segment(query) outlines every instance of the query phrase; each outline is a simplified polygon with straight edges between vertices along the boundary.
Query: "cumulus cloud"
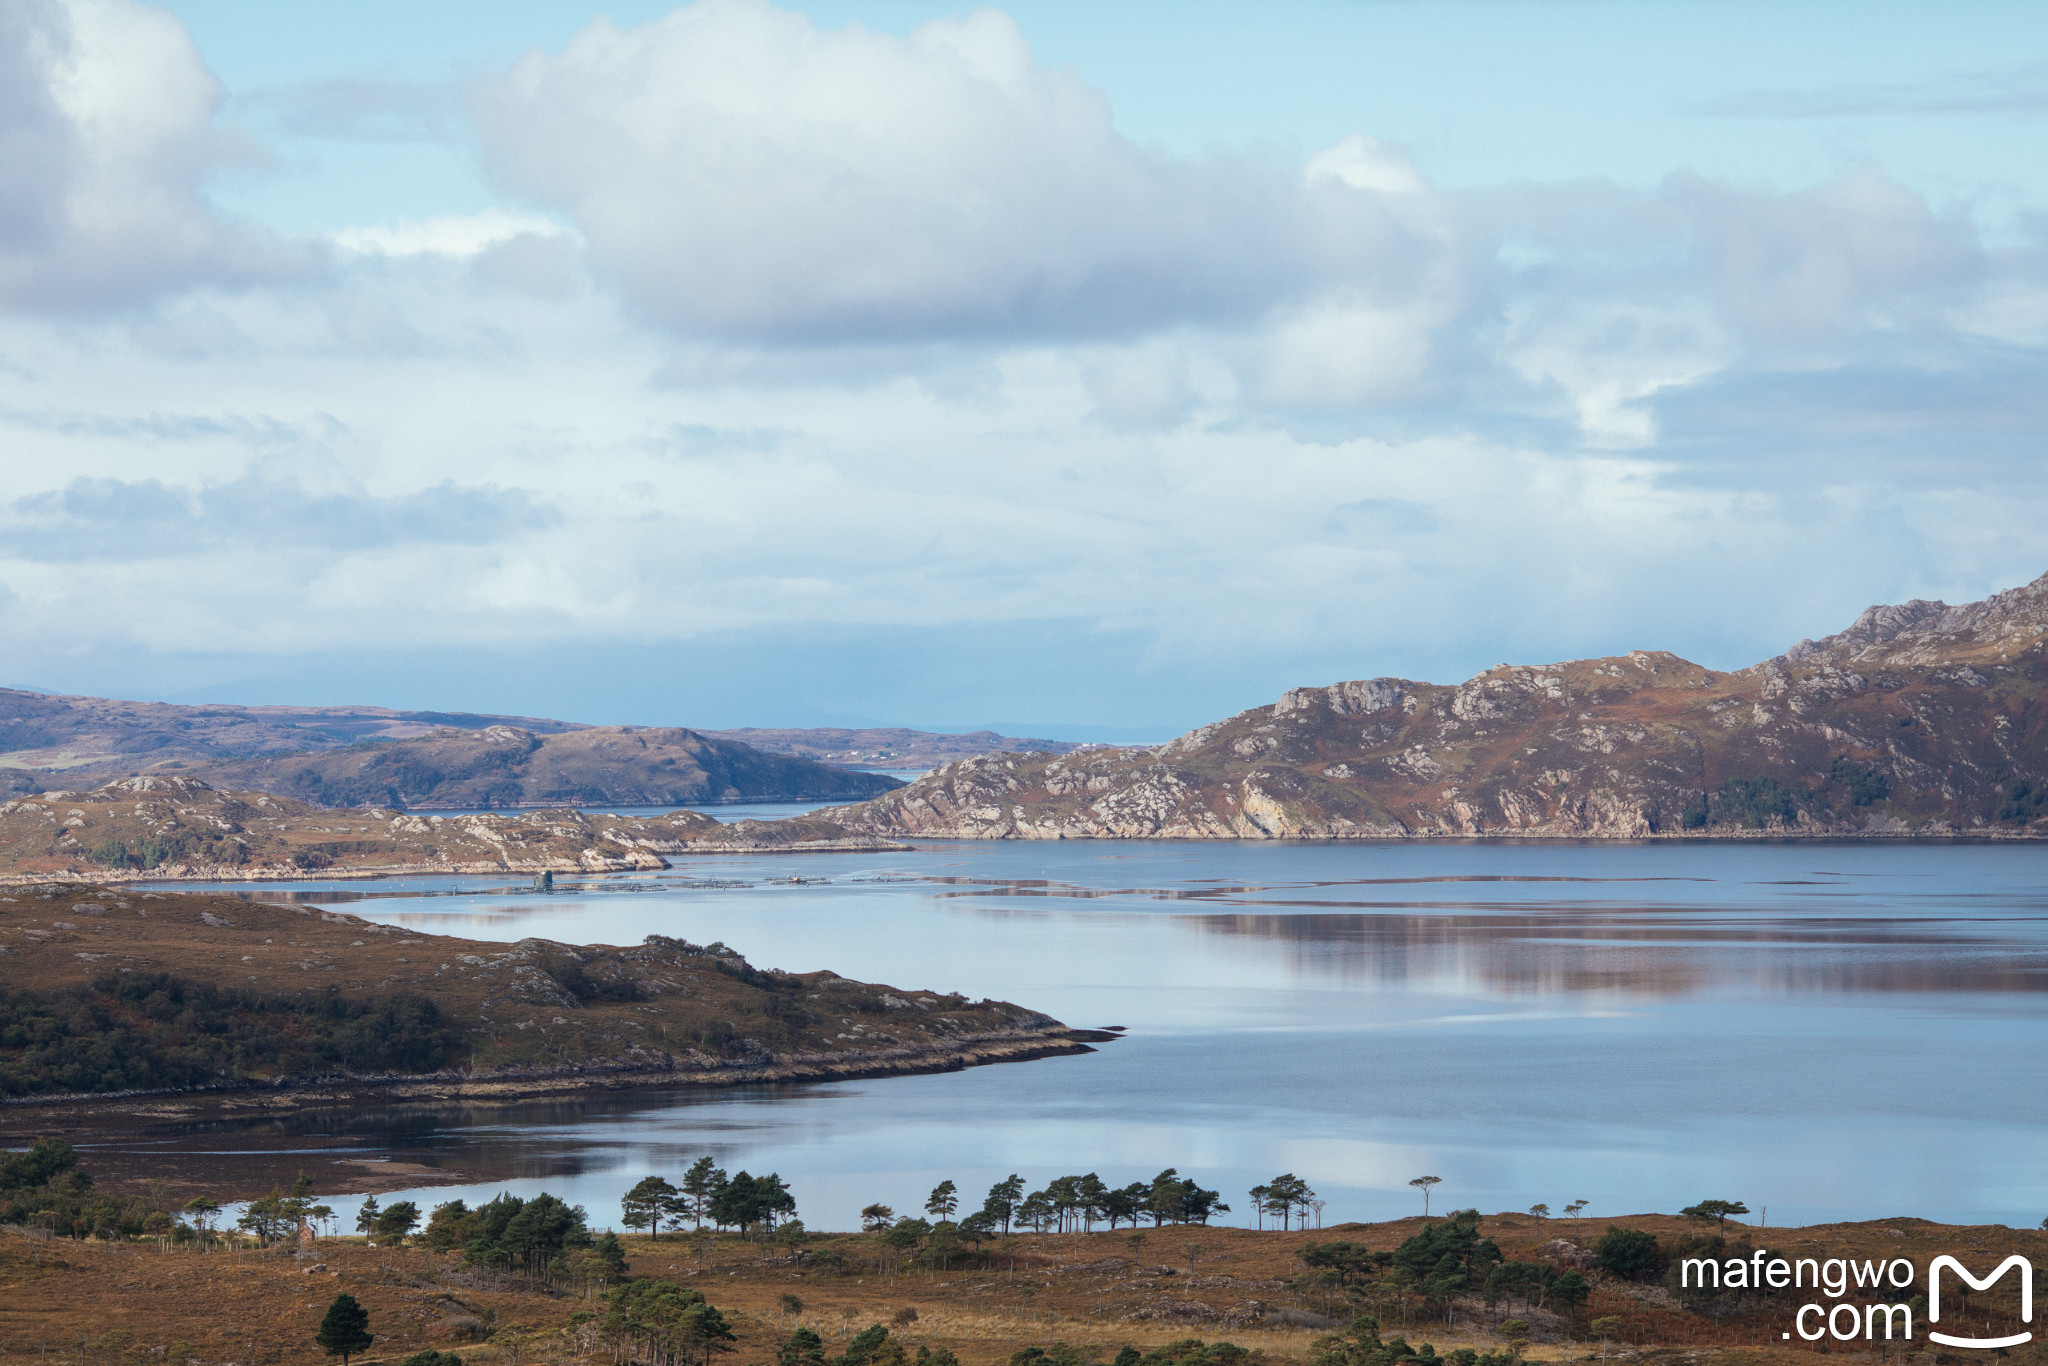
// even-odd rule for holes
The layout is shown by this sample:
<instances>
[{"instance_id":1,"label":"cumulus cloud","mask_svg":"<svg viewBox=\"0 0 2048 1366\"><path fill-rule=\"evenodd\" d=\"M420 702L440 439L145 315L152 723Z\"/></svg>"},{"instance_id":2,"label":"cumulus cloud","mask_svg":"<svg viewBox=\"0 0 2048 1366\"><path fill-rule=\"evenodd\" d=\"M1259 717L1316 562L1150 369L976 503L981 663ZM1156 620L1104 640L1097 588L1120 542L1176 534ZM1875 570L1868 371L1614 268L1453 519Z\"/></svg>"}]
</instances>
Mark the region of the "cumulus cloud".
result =
<instances>
[{"instance_id":1,"label":"cumulus cloud","mask_svg":"<svg viewBox=\"0 0 2048 1366\"><path fill-rule=\"evenodd\" d=\"M530 53L481 95L478 117L487 154L508 188L572 213L599 264L649 315L686 332L779 343L1121 335L1179 322L1251 320L1325 269L1310 193L1289 169L1248 159L1189 161L1135 145L1115 132L1108 100L1070 72L1039 65L1011 20L994 10L927 24L902 39L853 27L831 33L761 0L705 0L635 29L594 22L557 54ZM1317 182L1341 190L1349 218L1340 252L1354 268L1400 270L1401 226L1375 202L1382 184L1336 173Z\"/></svg>"},{"instance_id":2,"label":"cumulus cloud","mask_svg":"<svg viewBox=\"0 0 2048 1366\"><path fill-rule=\"evenodd\" d=\"M0 8L0 201L0 306L62 310L126 305L195 283L262 276L280 267L274 248L260 232L226 222L205 202L200 185L238 150L211 123L222 93L179 22L167 13L127 0L16 0Z\"/></svg>"}]
</instances>

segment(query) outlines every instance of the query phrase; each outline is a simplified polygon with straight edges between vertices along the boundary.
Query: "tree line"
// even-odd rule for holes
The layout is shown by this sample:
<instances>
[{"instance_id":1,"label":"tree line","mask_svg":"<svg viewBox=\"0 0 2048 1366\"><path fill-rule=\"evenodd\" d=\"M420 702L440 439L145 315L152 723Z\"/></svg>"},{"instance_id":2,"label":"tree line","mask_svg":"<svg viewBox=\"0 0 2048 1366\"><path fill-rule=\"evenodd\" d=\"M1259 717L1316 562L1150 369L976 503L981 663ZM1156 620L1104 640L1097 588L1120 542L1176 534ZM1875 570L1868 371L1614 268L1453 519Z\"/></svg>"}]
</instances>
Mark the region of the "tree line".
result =
<instances>
[{"instance_id":1,"label":"tree line","mask_svg":"<svg viewBox=\"0 0 2048 1366\"><path fill-rule=\"evenodd\" d=\"M699 1158L675 1184L656 1174L641 1179L621 1198L622 1221L629 1229L647 1229L658 1240L663 1222L674 1228L686 1219L700 1230L708 1219L717 1229L736 1228L745 1237L757 1229L772 1237L778 1220L795 1221L795 1198L782 1178L775 1172L756 1177L743 1170L730 1177L708 1156Z\"/></svg>"}]
</instances>

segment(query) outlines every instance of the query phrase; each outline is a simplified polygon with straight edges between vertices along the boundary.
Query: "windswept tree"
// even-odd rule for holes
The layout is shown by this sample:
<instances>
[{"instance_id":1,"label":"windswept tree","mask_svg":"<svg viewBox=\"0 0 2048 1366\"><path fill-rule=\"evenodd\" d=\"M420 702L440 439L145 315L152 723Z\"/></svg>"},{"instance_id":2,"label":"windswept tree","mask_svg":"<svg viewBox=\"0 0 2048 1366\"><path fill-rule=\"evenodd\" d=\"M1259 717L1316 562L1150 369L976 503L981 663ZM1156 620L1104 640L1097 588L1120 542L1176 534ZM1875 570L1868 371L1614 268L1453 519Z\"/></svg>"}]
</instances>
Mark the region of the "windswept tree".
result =
<instances>
[{"instance_id":1,"label":"windswept tree","mask_svg":"<svg viewBox=\"0 0 2048 1366\"><path fill-rule=\"evenodd\" d=\"M1704 1201L1681 1210L1681 1216L1703 1220L1711 1218L1717 1221L1717 1233L1725 1234L1725 1219L1732 1215L1742 1215L1751 1212L1743 1202L1714 1199Z\"/></svg>"},{"instance_id":2,"label":"windswept tree","mask_svg":"<svg viewBox=\"0 0 2048 1366\"><path fill-rule=\"evenodd\" d=\"M1425 1203L1424 1214L1427 1219L1431 1189L1443 1180L1437 1176L1429 1175L1412 1179L1408 1184L1412 1187L1418 1188L1422 1191Z\"/></svg>"},{"instance_id":3,"label":"windswept tree","mask_svg":"<svg viewBox=\"0 0 2048 1366\"><path fill-rule=\"evenodd\" d=\"M1120 1222L1127 1222L1135 1229L1140 1214L1144 1209L1149 1196L1149 1187L1140 1181L1108 1191L1103 1203L1103 1211L1113 1232Z\"/></svg>"},{"instance_id":4,"label":"windswept tree","mask_svg":"<svg viewBox=\"0 0 2048 1366\"><path fill-rule=\"evenodd\" d=\"M1581 1217L1582 1213L1588 1206L1589 1202L1583 1198L1574 1201L1564 1207L1564 1213L1576 1220Z\"/></svg>"},{"instance_id":5,"label":"windswept tree","mask_svg":"<svg viewBox=\"0 0 2048 1366\"><path fill-rule=\"evenodd\" d=\"M1181 1224L1206 1224L1213 1214L1230 1212L1230 1205L1220 1202L1220 1192L1201 1188L1194 1180L1179 1178L1176 1169L1168 1168L1155 1177L1149 1186L1147 1211L1153 1218L1155 1226L1166 1223Z\"/></svg>"},{"instance_id":6,"label":"windswept tree","mask_svg":"<svg viewBox=\"0 0 2048 1366\"><path fill-rule=\"evenodd\" d=\"M958 1207L957 1185L949 1178L933 1189L924 1206L926 1212L936 1220L951 1220Z\"/></svg>"},{"instance_id":7,"label":"windswept tree","mask_svg":"<svg viewBox=\"0 0 2048 1366\"><path fill-rule=\"evenodd\" d=\"M1046 1189L1030 1193L1021 1200L1016 1209L1017 1222L1042 1235L1047 1232L1054 1222L1057 1213L1052 1198Z\"/></svg>"},{"instance_id":8,"label":"windswept tree","mask_svg":"<svg viewBox=\"0 0 2048 1366\"><path fill-rule=\"evenodd\" d=\"M1548 1219L1550 1215L1550 1207L1544 1203L1539 1203L1531 1206L1529 1212L1532 1216L1542 1219Z\"/></svg>"},{"instance_id":9,"label":"windswept tree","mask_svg":"<svg viewBox=\"0 0 2048 1366\"><path fill-rule=\"evenodd\" d=\"M988 1193L981 1212L1007 1236L1025 1190L1025 1183L1021 1175L1013 1174L1004 1180L994 1184Z\"/></svg>"},{"instance_id":10,"label":"windswept tree","mask_svg":"<svg viewBox=\"0 0 2048 1366\"><path fill-rule=\"evenodd\" d=\"M1073 1208L1081 1219L1084 1232L1092 1232L1092 1223L1105 1217L1106 1205L1110 1192L1097 1173L1089 1172L1075 1179L1072 1191Z\"/></svg>"},{"instance_id":11,"label":"windswept tree","mask_svg":"<svg viewBox=\"0 0 2048 1366\"><path fill-rule=\"evenodd\" d=\"M1553 1303L1566 1309L1569 1327L1575 1329L1576 1308L1590 1297L1593 1287L1577 1270L1565 1272L1550 1284L1548 1291L1549 1297Z\"/></svg>"},{"instance_id":12,"label":"windswept tree","mask_svg":"<svg viewBox=\"0 0 2048 1366\"><path fill-rule=\"evenodd\" d=\"M417 1205L410 1201L398 1201L379 1212L373 1224L374 1235L381 1246L402 1246L406 1239L420 1223L420 1212Z\"/></svg>"},{"instance_id":13,"label":"windswept tree","mask_svg":"<svg viewBox=\"0 0 2048 1366\"><path fill-rule=\"evenodd\" d=\"M709 1156L700 1157L686 1172L680 1187L691 1203L690 1212L695 1227L701 1228L704 1218L711 1213L709 1204L726 1181L725 1174Z\"/></svg>"},{"instance_id":14,"label":"windswept tree","mask_svg":"<svg viewBox=\"0 0 2048 1366\"><path fill-rule=\"evenodd\" d=\"M673 1185L659 1175L650 1175L640 1180L621 1198L622 1220L631 1229L651 1229L651 1236L658 1241L660 1223L669 1212L680 1194Z\"/></svg>"},{"instance_id":15,"label":"windswept tree","mask_svg":"<svg viewBox=\"0 0 2048 1366\"><path fill-rule=\"evenodd\" d=\"M1315 1198L1315 1193L1304 1181L1290 1172L1273 1179L1272 1183L1252 1189L1251 1194L1256 1208L1263 1214L1269 1214L1280 1220L1283 1231L1290 1227L1290 1218L1298 1208L1301 1212L1304 1225L1310 1204Z\"/></svg>"},{"instance_id":16,"label":"windswept tree","mask_svg":"<svg viewBox=\"0 0 2048 1366\"><path fill-rule=\"evenodd\" d=\"M865 1207L860 1211L861 1229L867 1233L878 1233L890 1227L896 1217L892 1207L881 1203L875 1203Z\"/></svg>"},{"instance_id":17,"label":"windswept tree","mask_svg":"<svg viewBox=\"0 0 2048 1366\"><path fill-rule=\"evenodd\" d=\"M756 1178L743 1170L736 1174L711 1199L711 1216L717 1225L737 1227L744 1236L758 1225L771 1235L778 1215L794 1215L796 1208L794 1198L779 1175L773 1172Z\"/></svg>"},{"instance_id":18,"label":"windswept tree","mask_svg":"<svg viewBox=\"0 0 2048 1366\"><path fill-rule=\"evenodd\" d=\"M204 1240L209 1238L213 1230L213 1224L220 1214L221 1207L216 1201L204 1196L197 1196L186 1202L182 1210L191 1220L193 1226Z\"/></svg>"},{"instance_id":19,"label":"windswept tree","mask_svg":"<svg viewBox=\"0 0 2048 1366\"><path fill-rule=\"evenodd\" d=\"M325 1313L315 1335L317 1344L329 1355L340 1355L343 1359L343 1366L347 1366L349 1357L367 1350L372 1345L373 1337L369 1330L369 1316L367 1311L351 1294L343 1293L336 1296Z\"/></svg>"}]
</instances>

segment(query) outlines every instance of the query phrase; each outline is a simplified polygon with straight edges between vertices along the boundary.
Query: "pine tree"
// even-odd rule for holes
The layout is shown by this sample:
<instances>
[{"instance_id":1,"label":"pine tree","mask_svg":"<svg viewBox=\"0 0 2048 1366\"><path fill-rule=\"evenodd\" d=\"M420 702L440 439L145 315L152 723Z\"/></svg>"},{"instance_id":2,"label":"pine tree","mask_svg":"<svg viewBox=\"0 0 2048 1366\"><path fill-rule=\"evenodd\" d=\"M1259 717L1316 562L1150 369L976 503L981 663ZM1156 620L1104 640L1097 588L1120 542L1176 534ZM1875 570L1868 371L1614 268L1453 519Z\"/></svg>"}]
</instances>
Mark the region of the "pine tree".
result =
<instances>
[{"instance_id":1,"label":"pine tree","mask_svg":"<svg viewBox=\"0 0 2048 1366\"><path fill-rule=\"evenodd\" d=\"M351 1355L367 1350L374 1340L368 1330L370 1318L367 1311L351 1294L343 1293L337 1296L326 1312L316 1333L316 1342L330 1355L341 1355L346 1366Z\"/></svg>"}]
</instances>

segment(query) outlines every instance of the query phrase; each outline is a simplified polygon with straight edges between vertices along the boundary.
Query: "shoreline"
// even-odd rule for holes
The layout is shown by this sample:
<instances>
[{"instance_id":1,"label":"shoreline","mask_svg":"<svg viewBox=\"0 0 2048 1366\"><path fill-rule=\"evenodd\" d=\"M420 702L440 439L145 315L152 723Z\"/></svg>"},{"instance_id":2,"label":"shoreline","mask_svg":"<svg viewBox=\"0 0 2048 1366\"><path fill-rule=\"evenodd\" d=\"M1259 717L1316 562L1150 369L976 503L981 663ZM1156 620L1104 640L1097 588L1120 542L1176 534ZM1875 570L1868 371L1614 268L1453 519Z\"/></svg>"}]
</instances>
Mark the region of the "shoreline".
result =
<instances>
[{"instance_id":1,"label":"shoreline","mask_svg":"<svg viewBox=\"0 0 2048 1366\"><path fill-rule=\"evenodd\" d=\"M0 889L60 882L109 886L130 884L370 881L396 877L479 876L519 877L547 872L590 877L669 871L666 856L699 857L735 855L923 852L920 846L958 843L1021 844L1059 843L1245 845L1258 847L1336 845L1485 844L1617 846L1664 844L1772 843L1790 845L1860 844L1957 846L2048 843L2048 832L2006 831L1791 833L1767 830L1718 833L1542 834L1518 831L1253 837L1182 834L1151 836L1068 834L1041 837L949 834L901 834L790 845L726 844L700 850L666 851L662 867L593 868L562 863L391 865L313 869L290 866L226 866L204 871L110 869L0 873Z\"/></svg>"},{"instance_id":2,"label":"shoreline","mask_svg":"<svg viewBox=\"0 0 2048 1366\"><path fill-rule=\"evenodd\" d=\"M0 1137L18 1134L57 1117L109 1118L175 1124L261 1119L378 1105L505 1105L599 1093L665 1089L721 1089L751 1085L839 1081L960 1071L970 1067L1096 1052L1094 1044L1116 1040L1117 1033L1063 1027L1038 1033L982 1036L945 1049L903 1048L842 1055L809 1054L721 1066L575 1066L511 1069L500 1072L331 1077L272 1084L225 1085L185 1089L22 1097L0 1100Z\"/></svg>"}]
</instances>

